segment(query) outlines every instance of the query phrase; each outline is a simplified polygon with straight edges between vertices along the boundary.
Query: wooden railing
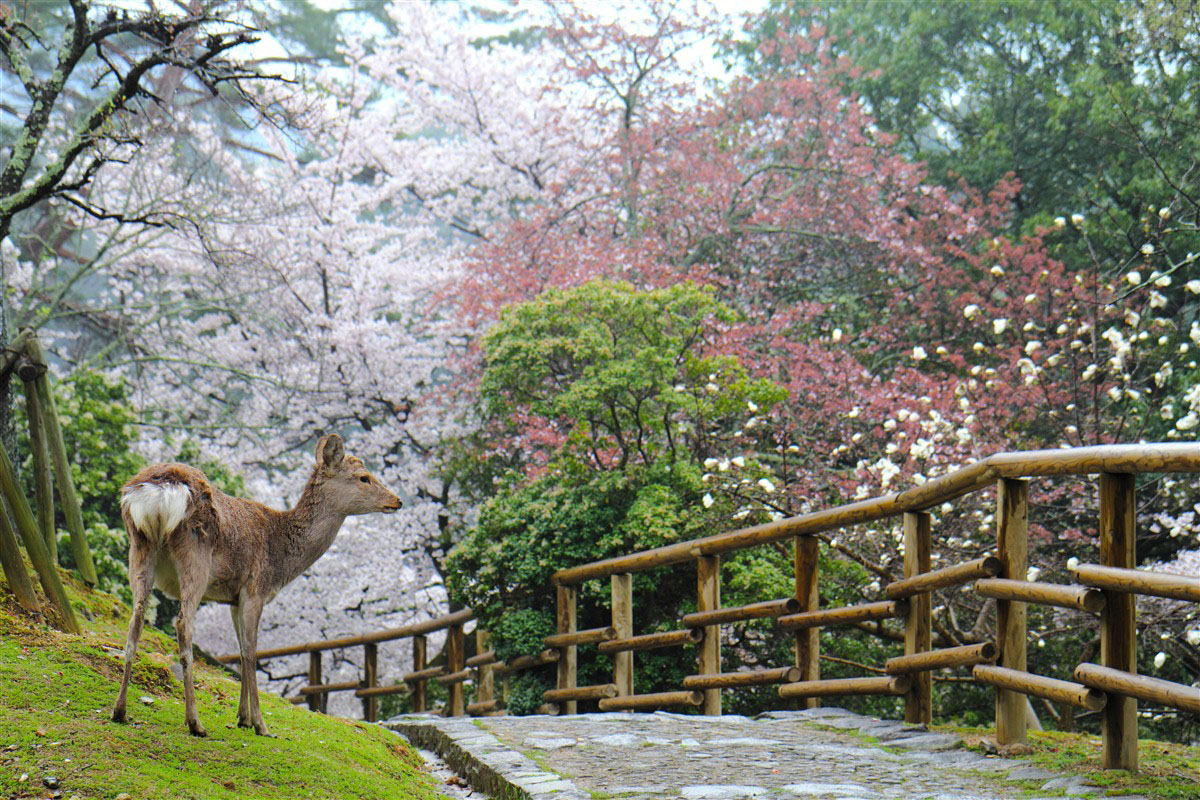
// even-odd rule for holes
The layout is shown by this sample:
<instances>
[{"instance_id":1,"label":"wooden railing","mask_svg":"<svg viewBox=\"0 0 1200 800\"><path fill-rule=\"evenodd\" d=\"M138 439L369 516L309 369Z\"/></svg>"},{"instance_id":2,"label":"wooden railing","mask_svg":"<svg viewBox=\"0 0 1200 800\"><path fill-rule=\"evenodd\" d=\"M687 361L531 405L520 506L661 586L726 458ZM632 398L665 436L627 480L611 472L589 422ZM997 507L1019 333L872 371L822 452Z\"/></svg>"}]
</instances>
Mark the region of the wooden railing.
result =
<instances>
[{"instance_id":1,"label":"wooden railing","mask_svg":"<svg viewBox=\"0 0 1200 800\"><path fill-rule=\"evenodd\" d=\"M547 693L573 714L576 700L598 697L599 686L576 687L577 647L598 641L602 651L613 652L614 696L599 700L602 710L628 710L680 705L701 706L704 714L719 714L722 688L779 683L779 695L813 707L822 696L860 694L904 696L906 722L931 722L931 670L947 667L970 667L973 680L997 687L996 736L1001 745L1026 741L1025 694L1101 712L1104 767L1137 769L1136 706L1138 699L1200 714L1200 689L1136 674L1135 595L1145 595L1200 602L1200 579L1135 570L1135 474L1200 472L1200 444L1156 444L1107 446L999 454L910 490L727 533L573 567L556 572L558 634L546 642L561 649L557 689ZM1099 474L1100 565L1078 565L1073 573L1082 586L1054 586L1027 580L1028 478ZM896 517L903 521L904 578L885 587L887 601L834 609L818 608L818 534ZM1074 671L1075 684L1026 672L1026 603L1063 606L1099 615L1100 664L1080 664ZM994 555L934 570L931 564L931 515L926 510L993 485L996 489L997 542ZM818 629L894 618L905 620L904 654L885 662L882 676L831 680L820 679ZM720 555L790 539L794 542L795 597L730 608L720 605ZM636 572L691 562L697 566L697 613L684 616L679 634L634 635L631 575ZM932 650L930 592L975 581L975 591L998 602L995 641ZM720 673L720 627L747 619L774 617L779 630L795 632L795 666L734 673ZM684 679L681 691L637 695L633 683L633 651L691 641L702 631L696 674ZM575 602L582 582L609 578L612 598L612 636L575 631Z\"/></svg>"},{"instance_id":2,"label":"wooden railing","mask_svg":"<svg viewBox=\"0 0 1200 800\"><path fill-rule=\"evenodd\" d=\"M1102 713L1103 766L1136 770L1136 704L1138 699L1200 714L1200 689L1136 674L1135 595L1200 602L1200 579L1135 570L1135 474L1200 472L1200 444L1121 445L999 454L910 490L736 531L573 567L555 573L557 633L545 638L546 651L498 665L486 647L486 632L476 631L478 656L464 660L462 625L472 617L468 609L428 622L371 634L261 652L260 659L309 651L313 659L308 686L300 690L314 709L328 692L354 689L364 700L364 717L374 720L377 710L367 702L384 693L413 690L415 710L425 710L424 681L433 677L451 686L447 715L494 713L498 708L492 684L495 675L557 662L557 686L543 695L552 712L576 713L578 701L598 701L600 710L625 711L692 705L709 715L721 714L721 690L777 684L779 695L813 708L824 695L892 695L904 698L906 722L932 721L931 671L947 667L967 667L974 681L997 688L996 736L1000 745L1026 741L1026 694ZM1075 566L1076 587L1028 581L1028 478L1099 475L1100 564ZM883 588L888 600L841 608L818 607L818 534L898 517L903 521L904 577ZM1061 606L1099 616L1100 664L1079 664L1070 683L1026 671L1026 604ZM932 518L927 509L995 485L997 537L995 554L934 570L931 564ZM850 624L864 628L889 618L904 619L904 653L882 664L882 675L834 680L820 679L819 629ZM720 555L790 540L794 547L794 596L730 608L720 606ZM679 631L634 634L632 573L695 562L697 578L697 612L683 616ZM977 593L997 601L997 627L994 641L933 649L931 592L972 582ZM775 618L778 631L794 636L795 663L776 668L721 673L721 626L763 618ZM698 643L698 668L677 691L641 694L635 692L633 662L635 651ZM375 643L413 636L413 668L400 687L376 687ZM609 626L577 631L576 603L580 584L609 578L613 616ZM322 650L362 645L366 649L362 681L321 685L319 655ZM594 646L613 657L612 683L577 686L577 653L580 646ZM425 665L424 634L448 627L447 664L433 669ZM461 684L476 667L477 702L464 708Z\"/></svg>"},{"instance_id":3,"label":"wooden railing","mask_svg":"<svg viewBox=\"0 0 1200 800\"><path fill-rule=\"evenodd\" d=\"M467 658L465 626L475 618L468 608L429 620L366 634L342 637L264 650L257 652L257 662L306 653L310 655L307 682L290 701L297 704L306 702L311 710L326 712L329 694L350 690L362 700L364 720L373 722L379 719L379 697L400 694L412 694L411 710L418 713L429 710L428 684L431 680L448 688L448 700L442 712L449 716L480 715L500 712L504 705L495 690L495 678L505 679L514 673L552 663L559 659L559 650L551 649L501 662L488 647L488 633L478 628L475 632L476 654ZM345 649L363 647L362 679L335 683L322 683L322 659L324 651ZM388 685L379 684L378 644L412 638L412 670L401 675L399 682ZM429 665L427 635L441 630L447 630L443 664ZM463 684L470 679L475 682L475 702L466 705ZM221 663L237 663L241 655L234 653L217 657ZM542 710L548 713L559 713L556 705L548 703Z\"/></svg>"}]
</instances>

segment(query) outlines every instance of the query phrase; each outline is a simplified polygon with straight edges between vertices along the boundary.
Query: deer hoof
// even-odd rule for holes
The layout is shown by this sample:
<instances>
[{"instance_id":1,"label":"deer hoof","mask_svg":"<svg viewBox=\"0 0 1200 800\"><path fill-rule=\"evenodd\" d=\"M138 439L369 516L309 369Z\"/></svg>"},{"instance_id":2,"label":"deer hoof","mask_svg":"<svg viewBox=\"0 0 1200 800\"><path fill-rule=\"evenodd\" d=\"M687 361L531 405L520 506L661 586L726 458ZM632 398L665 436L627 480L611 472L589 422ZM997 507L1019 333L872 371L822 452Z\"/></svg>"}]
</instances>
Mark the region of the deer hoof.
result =
<instances>
[{"instance_id":1,"label":"deer hoof","mask_svg":"<svg viewBox=\"0 0 1200 800\"><path fill-rule=\"evenodd\" d=\"M247 718L239 717L237 721L237 726L240 728L247 728L254 727L254 724Z\"/></svg>"},{"instance_id":2,"label":"deer hoof","mask_svg":"<svg viewBox=\"0 0 1200 800\"><path fill-rule=\"evenodd\" d=\"M126 722L126 710L124 706L114 707L111 718L113 722L122 723Z\"/></svg>"},{"instance_id":3,"label":"deer hoof","mask_svg":"<svg viewBox=\"0 0 1200 800\"><path fill-rule=\"evenodd\" d=\"M189 730L192 735L196 737L207 737L207 732L203 726L197 721L188 723Z\"/></svg>"},{"instance_id":4,"label":"deer hoof","mask_svg":"<svg viewBox=\"0 0 1200 800\"><path fill-rule=\"evenodd\" d=\"M271 734L269 733L265 723L259 722L254 725L254 730L257 735L272 738L276 738Z\"/></svg>"}]
</instances>

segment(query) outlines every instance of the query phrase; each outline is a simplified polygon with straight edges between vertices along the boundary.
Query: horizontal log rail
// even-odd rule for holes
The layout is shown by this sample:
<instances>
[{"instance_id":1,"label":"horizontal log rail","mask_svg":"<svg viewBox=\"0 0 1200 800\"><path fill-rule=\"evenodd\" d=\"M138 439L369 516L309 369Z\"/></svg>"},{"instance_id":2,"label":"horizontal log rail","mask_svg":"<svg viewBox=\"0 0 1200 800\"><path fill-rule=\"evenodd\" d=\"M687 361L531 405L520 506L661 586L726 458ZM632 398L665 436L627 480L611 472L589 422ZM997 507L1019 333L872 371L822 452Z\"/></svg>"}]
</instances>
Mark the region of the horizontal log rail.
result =
<instances>
[{"instance_id":1,"label":"horizontal log rail","mask_svg":"<svg viewBox=\"0 0 1200 800\"><path fill-rule=\"evenodd\" d=\"M367 634L349 636L257 651L256 657L260 661L278 657L336 649L340 649L401 639L426 634L458 625L474 619L472 611L468 608L430 620ZM235 663L240 660L240 654L234 653L220 656L216 659L223 663Z\"/></svg>"},{"instance_id":2,"label":"horizontal log rail","mask_svg":"<svg viewBox=\"0 0 1200 800\"><path fill-rule=\"evenodd\" d=\"M1104 610L1106 602L1103 592L1096 589L1079 586L1068 586L999 578L988 578L975 581L975 591L983 596L997 599L1010 600L1067 608L1097 614Z\"/></svg>"},{"instance_id":3,"label":"horizontal log rail","mask_svg":"<svg viewBox=\"0 0 1200 800\"><path fill-rule=\"evenodd\" d=\"M466 706L467 713L473 716L485 715L497 712L503 710L503 703L495 698L490 700L482 701L471 703Z\"/></svg>"},{"instance_id":4,"label":"horizontal log rail","mask_svg":"<svg viewBox=\"0 0 1200 800\"><path fill-rule=\"evenodd\" d=\"M1114 694L1118 694L1176 708L1200 715L1200 692L1197 688L1147 676L1139 675L1090 663L1077 665L1074 673L1075 681Z\"/></svg>"},{"instance_id":5,"label":"horizontal log rail","mask_svg":"<svg viewBox=\"0 0 1200 800\"><path fill-rule=\"evenodd\" d=\"M605 698L614 698L618 696L619 692L615 683L602 684L569 688L548 690L543 693L543 699L547 702L554 702L588 700L597 700Z\"/></svg>"},{"instance_id":6,"label":"horizontal log rail","mask_svg":"<svg viewBox=\"0 0 1200 800\"><path fill-rule=\"evenodd\" d=\"M1092 711L1098 711L1105 706L1107 698L1103 691L1084 685L987 664L977 664L972 669L973 677L980 682L1000 688L1008 689L1062 703Z\"/></svg>"},{"instance_id":7,"label":"horizontal log rail","mask_svg":"<svg viewBox=\"0 0 1200 800\"><path fill-rule=\"evenodd\" d=\"M1077 580L1087 585L1107 590L1200 603L1200 581L1193 577L1134 569L1126 569L1090 564L1080 564L1074 568L1073 572Z\"/></svg>"},{"instance_id":8,"label":"horizontal log rail","mask_svg":"<svg viewBox=\"0 0 1200 800\"><path fill-rule=\"evenodd\" d=\"M797 667L788 667L702 675L691 675L684 678L683 683L684 689L698 690L711 689L733 688L781 683L795 683L801 679L801 670Z\"/></svg>"},{"instance_id":9,"label":"horizontal log rail","mask_svg":"<svg viewBox=\"0 0 1200 800\"><path fill-rule=\"evenodd\" d=\"M1002 569L1002 562L994 556L987 556L971 561L923 573L888 584L885 588L885 595L894 600L963 584L981 578L997 575Z\"/></svg>"},{"instance_id":10,"label":"horizontal log rail","mask_svg":"<svg viewBox=\"0 0 1200 800\"><path fill-rule=\"evenodd\" d=\"M466 659L465 664L468 667L477 667L486 666L491 664L498 663L494 650L488 650Z\"/></svg>"},{"instance_id":11,"label":"horizontal log rail","mask_svg":"<svg viewBox=\"0 0 1200 800\"><path fill-rule=\"evenodd\" d=\"M767 601L711 611L689 613L682 618L682 624L686 627L700 627L725 624L754 619L779 617L786 614L794 614L800 610L800 603L795 597L789 597L784 599Z\"/></svg>"},{"instance_id":12,"label":"horizontal log rail","mask_svg":"<svg viewBox=\"0 0 1200 800\"><path fill-rule=\"evenodd\" d=\"M396 685L361 688L355 691L355 697L365 698L403 694L409 694L413 691L407 684L401 683Z\"/></svg>"},{"instance_id":13,"label":"horizontal log rail","mask_svg":"<svg viewBox=\"0 0 1200 800\"><path fill-rule=\"evenodd\" d=\"M547 649L538 654L518 657L494 666L494 670L497 675L505 675L557 662L562 654L556 649Z\"/></svg>"},{"instance_id":14,"label":"horizontal log rail","mask_svg":"<svg viewBox=\"0 0 1200 800\"><path fill-rule=\"evenodd\" d=\"M616 630L611 626L606 626L569 633L549 635L544 638L543 642L546 648L553 648L591 644L608 641L616 638Z\"/></svg>"},{"instance_id":15,"label":"horizontal log rail","mask_svg":"<svg viewBox=\"0 0 1200 800\"><path fill-rule=\"evenodd\" d=\"M438 665L406 673L402 675L401 680L407 683L437 678L447 673L447 669L445 665Z\"/></svg>"},{"instance_id":16,"label":"horizontal log rail","mask_svg":"<svg viewBox=\"0 0 1200 800\"><path fill-rule=\"evenodd\" d=\"M795 698L852 695L886 695L901 696L908 692L912 684L912 678L907 675L892 677L867 677L805 681L783 684L778 687L778 692L781 698Z\"/></svg>"},{"instance_id":17,"label":"horizontal log rail","mask_svg":"<svg viewBox=\"0 0 1200 800\"><path fill-rule=\"evenodd\" d=\"M704 631L700 628L688 628L681 630L646 634L601 642L598 646L599 651L603 653L613 653L629 651L638 651L698 643L704 639Z\"/></svg>"},{"instance_id":18,"label":"horizontal log rail","mask_svg":"<svg viewBox=\"0 0 1200 800\"><path fill-rule=\"evenodd\" d=\"M971 665L995 660L998 650L993 642L930 651L909 655L893 657L886 661L884 667L886 672L892 675Z\"/></svg>"},{"instance_id":19,"label":"horizontal log rail","mask_svg":"<svg viewBox=\"0 0 1200 800\"><path fill-rule=\"evenodd\" d=\"M1176 472L1200 472L1200 447L1191 443L1159 443L1131 445L1113 445L994 454L979 462L900 493L895 493L700 539L672 544L638 553L607 559L557 571L552 578L555 585L574 585L592 579L691 561L698 556L718 555L760 545L876 521L910 512L921 511L993 485L999 478L1026 478L1110 473L1129 474Z\"/></svg>"},{"instance_id":20,"label":"horizontal log rail","mask_svg":"<svg viewBox=\"0 0 1200 800\"><path fill-rule=\"evenodd\" d=\"M437 676L434 680L441 685L450 685L465 682L471 678L472 670L468 669L463 669L453 673Z\"/></svg>"},{"instance_id":21,"label":"horizontal log rail","mask_svg":"<svg viewBox=\"0 0 1200 800\"><path fill-rule=\"evenodd\" d=\"M829 627L841 625L851 625L855 623L902 617L908 613L909 602L905 599L807 612L780 617L776 620L778 627L783 630L799 630L818 627Z\"/></svg>"},{"instance_id":22,"label":"horizontal log rail","mask_svg":"<svg viewBox=\"0 0 1200 800\"><path fill-rule=\"evenodd\" d=\"M676 706L700 706L703 701L703 694L698 691L675 691L637 695L631 695L602 699L598 704L601 711L627 711L648 710Z\"/></svg>"},{"instance_id":23,"label":"horizontal log rail","mask_svg":"<svg viewBox=\"0 0 1200 800\"><path fill-rule=\"evenodd\" d=\"M317 685L310 685L301 687L298 691L299 695L304 696L324 694L332 692L351 690L360 688L362 684L360 680L351 681L336 683Z\"/></svg>"}]
</instances>

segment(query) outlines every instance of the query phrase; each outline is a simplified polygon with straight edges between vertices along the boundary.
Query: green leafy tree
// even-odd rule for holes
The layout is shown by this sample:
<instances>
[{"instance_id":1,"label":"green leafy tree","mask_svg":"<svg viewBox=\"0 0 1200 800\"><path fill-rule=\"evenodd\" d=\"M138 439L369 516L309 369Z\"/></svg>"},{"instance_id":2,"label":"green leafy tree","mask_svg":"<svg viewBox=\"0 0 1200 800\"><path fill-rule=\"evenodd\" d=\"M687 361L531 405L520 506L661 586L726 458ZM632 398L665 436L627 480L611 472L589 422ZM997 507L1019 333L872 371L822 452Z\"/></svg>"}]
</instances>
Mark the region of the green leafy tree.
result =
<instances>
[{"instance_id":1,"label":"green leafy tree","mask_svg":"<svg viewBox=\"0 0 1200 800\"><path fill-rule=\"evenodd\" d=\"M764 505L744 506L731 494L713 497L704 461L733 447L755 448L741 428L750 407L768 410L785 399L784 391L767 381L752 378L736 359L709 352L714 326L732 323L734 315L707 291L688 283L644 293L620 283L594 282L572 290L548 292L530 302L510 307L484 341L485 366L481 386L484 433L459 451L458 471L494 475L493 495L483 504L477 521L446 561L452 600L472 606L501 659L538 650L543 636L553 631L553 595L546 590L554 571L581 563L726 531L732 514L749 521L766 519L772 511ZM695 578L684 569L635 575L640 631L677 628L679 615L695 609ZM734 558L726 571L747 596L759 599L791 569L786 562L776 571ZM686 660L643 658L639 660L638 691L679 686ZM584 628L606 624L610 611L608 591L594 582L581 588L578 623ZM537 677L509 700L511 711L527 711L541 701ZM608 669L606 661L581 663L581 680ZM763 472L743 456L739 468L751 484Z\"/></svg>"},{"instance_id":2,"label":"green leafy tree","mask_svg":"<svg viewBox=\"0 0 1200 800\"><path fill-rule=\"evenodd\" d=\"M845 57L856 69L842 71L845 88L861 97L882 130L895 135L900 151L929 165L931 179L955 187L960 179L985 193L1012 172L1023 186L1014 200L1013 227L1026 233L1076 212L1089 218L1090 249L1073 238L1058 253L1097 262L1098 269L1111 270L1139 256L1146 208L1169 207L1196 196L1194 169L1200 117L1195 95L1197 83L1197 17L1170 3L1072 2L988 3L971 0L907 0L903 2L863 3L850 0L798 3L774 0L753 38L759 42L784 29L822 32L830 58ZM1198 249L1193 239L1173 243L1181 254Z\"/></svg>"}]
</instances>

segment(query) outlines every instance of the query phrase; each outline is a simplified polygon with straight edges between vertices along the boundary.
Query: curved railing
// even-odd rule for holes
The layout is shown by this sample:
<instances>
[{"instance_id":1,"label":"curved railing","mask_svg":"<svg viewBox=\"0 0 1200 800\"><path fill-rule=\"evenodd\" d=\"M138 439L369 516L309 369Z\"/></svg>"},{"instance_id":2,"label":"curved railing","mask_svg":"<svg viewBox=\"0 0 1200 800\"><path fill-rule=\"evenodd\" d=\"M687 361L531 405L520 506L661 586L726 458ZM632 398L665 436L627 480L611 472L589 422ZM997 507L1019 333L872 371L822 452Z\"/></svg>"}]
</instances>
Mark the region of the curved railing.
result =
<instances>
[{"instance_id":1,"label":"curved railing","mask_svg":"<svg viewBox=\"0 0 1200 800\"><path fill-rule=\"evenodd\" d=\"M557 600L557 633L545 638L545 651L500 663L487 647L487 632L476 630L476 656L465 658L463 625L473 618L469 610L401 628L264 651L259 659L310 652L309 685L299 690L315 710L330 692L354 690L364 700L364 717L375 720L379 695L413 691L415 711L426 708L425 682L432 678L450 686L447 715L496 713L503 704L494 696L494 676L556 662L557 687L544 693L547 711L574 714L580 701L598 701L600 710L631 710L697 705L705 714L720 714L722 690L776 684L780 695L814 707L822 696L869 694L904 696L907 722L931 722L931 671L947 667L968 667L973 681L997 688L996 735L1000 745L1026 740L1026 694L1101 713L1105 768L1137 769L1136 706L1138 699L1200 714L1200 689L1136 674L1135 595L1200 602L1200 579L1135 570L1135 474L1200 472L1200 443L1105 446L998 454L909 490L726 533L572 567L553 574ZM1099 475L1100 565L1080 564L1072 569L1079 586L1062 586L1027 580L1029 478ZM819 534L896 517L903 518L904 578L884 587L885 601L822 610L817 594ZM1080 663L1069 682L1027 672L1025 606L1030 603L1065 607L1096 616L1100 632L1100 664ZM926 510L995 485L997 537L995 554L934 570L931 564L932 517ZM793 539L795 595L727 609L720 604L720 555ZM888 660L870 677L829 680L820 679L819 628L851 624L882 636L881 620L904 619L904 654ZM697 573L697 612L683 616L680 630L634 635L632 573L695 561ZM998 602L995 640L948 647L932 638L931 592L973 581L977 593ZM795 637L795 663L774 668L721 673L720 627L765 617L775 619L779 631ZM697 670L676 691L636 694L632 661L635 651L699 643ZM580 583L606 578L612 582L612 625L586 630L576 629L576 600ZM413 637L413 668L397 686L377 687L376 643ZM319 654L327 649L364 646L363 680L322 685ZM613 657L613 681L607 684L577 686L577 648L592 645ZM432 668L425 662L425 634L447 628L446 664ZM462 685L474 677L477 702L464 706Z\"/></svg>"}]
</instances>

